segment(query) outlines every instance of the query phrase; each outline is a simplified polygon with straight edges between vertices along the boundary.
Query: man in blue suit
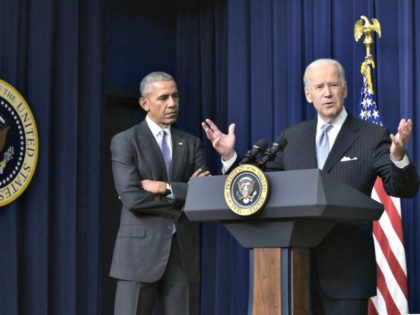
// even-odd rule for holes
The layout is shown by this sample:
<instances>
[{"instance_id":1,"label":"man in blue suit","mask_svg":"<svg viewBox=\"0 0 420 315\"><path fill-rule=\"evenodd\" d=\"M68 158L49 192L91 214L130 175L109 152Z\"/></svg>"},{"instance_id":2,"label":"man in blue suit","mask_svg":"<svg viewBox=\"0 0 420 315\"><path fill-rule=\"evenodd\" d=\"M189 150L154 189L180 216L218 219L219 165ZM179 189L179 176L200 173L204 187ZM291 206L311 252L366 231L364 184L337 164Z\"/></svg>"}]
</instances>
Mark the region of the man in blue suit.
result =
<instances>
[{"instance_id":1,"label":"man in blue suit","mask_svg":"<svg viewBox=\"0 0 420 315\"><path fill-rule=\"evenodd\" d=\"M115 245L110 275L118 280L115 303L115 315L152 315L155 301L159 300L161 315L192 315L198 312L196 284L199 279L199 241L198 226L189 221L182 210L186 195L188 182L191 177L208 175L200 139L170 126L176 121L179 109L179 97L176 83L170 75L162 72L152 72L141 81L139 105L148 113L144 121L114 136L111 142L112 166L115 187L122 204L120 225Z\"/></svg>"},{"instance_id":2,"label":"man in blue suit","mask_svg":"<svg viewBox=\"0 0 420 315\"><path fill-rule=\"evenodd\" d=\"M337 61L330 59L320 59L313 62L306 68L304 76L304 90L307 101L313 104L318 114L316 120L306 121L285 130L282 135L287 139L287 145L283 151L278 153L273 161L267 165L267 170L289 170L319 168L370 196L376 177L380 175L388 194L404 198L413 197L418 190L419 182L415 167L410 161L404 148L412 133L412 120L401 119L397 133L393 136L386 128L363 121L357 120L344 108L344 101L347 95L347 87L343 68ZM371 222L340 223L311 253L311 304L312 314L367 314L369 297L376 295L376 279L375 256ZM202 125L210 141L222 157L223 169L228 171L238 163L239 158L234 150L235 138L235 124L230 124L228 134L223 134L212 121L207 119ZM316 144L324 141L327 145L327 152L322 162L320 157L322 153ZM329 130L321 141L325 124Z\"/></svg>"}]
</instances>

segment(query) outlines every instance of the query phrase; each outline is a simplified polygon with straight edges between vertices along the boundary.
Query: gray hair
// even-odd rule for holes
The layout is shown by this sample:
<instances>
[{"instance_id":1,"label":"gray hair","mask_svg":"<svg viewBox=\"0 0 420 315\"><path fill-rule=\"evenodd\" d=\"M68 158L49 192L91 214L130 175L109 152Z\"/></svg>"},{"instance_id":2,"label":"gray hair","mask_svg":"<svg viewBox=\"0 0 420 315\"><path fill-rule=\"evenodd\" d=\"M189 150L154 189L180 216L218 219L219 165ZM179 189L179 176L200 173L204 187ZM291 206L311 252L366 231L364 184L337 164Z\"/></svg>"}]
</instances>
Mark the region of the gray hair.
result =
<instances>
[{"instance_id":1,"label":"gray hair","mask_svg":"<svg viewBox=\"0 0 420 315\"><path fill-rule=\"evenodd\" d=\"M140 95L143 97L148 93L150 92L152 84L156 82L165 81L175 81L173 77L167 73L159 71L157 71L149 74L144 77L140 83L139 89L140 91Z\"/></svg>"},{"instance_id":2,"label":"gray hair","mask_svg":"<svg viewBox=\"0 0 420 315\"><path fill-rule=\"evenodd\" d=\"M346 85L345 73L344 69L340 63L337 60L326 58L322 59L318 59L309 64L306 68L304 73L303 80L304 86L307 87L308 83L308 72L313 68L319 65L325 64L329 64L336 65L339 71L340 76L342 84Z\"/></svg>"}]
</instances>

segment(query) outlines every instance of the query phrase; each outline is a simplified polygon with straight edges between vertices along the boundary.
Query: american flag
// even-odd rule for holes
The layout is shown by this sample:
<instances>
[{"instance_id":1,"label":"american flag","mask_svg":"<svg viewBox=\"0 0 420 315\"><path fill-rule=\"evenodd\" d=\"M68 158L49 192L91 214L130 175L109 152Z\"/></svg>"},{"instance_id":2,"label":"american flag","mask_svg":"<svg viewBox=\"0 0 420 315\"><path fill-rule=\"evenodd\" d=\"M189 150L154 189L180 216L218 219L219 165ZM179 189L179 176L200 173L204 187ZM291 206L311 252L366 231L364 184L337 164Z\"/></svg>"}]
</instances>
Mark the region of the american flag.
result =
<instances>
[{"instance_id":1,"label":"american flag","mask_svg":"<svg viewBox=\"0 0 420 315\"><path fill-rule=\"evenodd\" d=\"M382 180L378 177L375 183L372 193L372 198L380 202L384 205L385 210L379 221L373 222L373 231L377 268L377 295L371 298L369 302L369 315L385 315L408 314L408 298L407 275L405 251L403 243L403 232L401 214L401 206L399 198L391 197L387 195L383 187ZM375 100L372 84L370 62L374 62L366 60L362 66L363 79L363 83L360 100L360 118L367 121L377 124L382 125L382 123Z\"/></svg>"}]
</instances>

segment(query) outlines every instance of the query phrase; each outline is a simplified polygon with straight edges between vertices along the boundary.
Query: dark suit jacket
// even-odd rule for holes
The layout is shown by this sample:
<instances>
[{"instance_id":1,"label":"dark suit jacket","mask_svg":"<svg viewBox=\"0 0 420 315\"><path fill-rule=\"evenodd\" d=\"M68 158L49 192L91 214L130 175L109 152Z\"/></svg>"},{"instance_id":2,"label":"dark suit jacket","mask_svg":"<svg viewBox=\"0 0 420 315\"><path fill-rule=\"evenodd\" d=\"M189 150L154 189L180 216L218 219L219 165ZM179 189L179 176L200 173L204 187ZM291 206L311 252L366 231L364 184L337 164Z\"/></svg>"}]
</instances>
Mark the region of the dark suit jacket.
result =
<instances>
[{"instance_id":1,"label":"dark suit jacket","mask_svg":"<svg viewBox=\"0 0 420 315\"><path fill-rule=\"evenodd\" d=\"M165 270L170 252L172 237L172 222L176 221L176 233L183 265L190 282L195 282L199 280L199 244L198 225L190 222L181 210L185 200L187 189L187 183L194 171L200 167L205 168L205 162L200 140L191 135L171 127L173 148L172 167L172 178L168 180L164 162L160 149L145 120L137 125L114 136L111 141L112 165L115 188L122 203L122 209L120 225L115 245L110 275L115 278L149 283L159 280ZM146 179L170 182L175 199L171 199L145 191L139 187L142 179Z\"/></svg>"},{"instance_id":2,"label":"dark suit jacket","mask_svg":"<svg viewBox=\"0 0 420 315\"><path fill-rule=\"evenodd\" d=\"M389 195L404 197L413 197L416 193L419 185L415 167L411 164L403 170L396 167L390 159L389 153L390 143L389 132L383 127L355 119L349 114L341 129L325 163L323 171L328 173L370 196L377 174L383 179L385 188ZM313 263L323 291L332 298L366 298L376 294L376 280L375 257L371 221L351 224L339 224L313 252ZM317 120L312 120L301 123L284 131L283 136L287 138L288 143L284 150L277 155L274 161L268 164L267 170L289 170L317 168L315 140ZM341 161L342 157L358 158L351 161Z\"/></svg>"}]
</instances>

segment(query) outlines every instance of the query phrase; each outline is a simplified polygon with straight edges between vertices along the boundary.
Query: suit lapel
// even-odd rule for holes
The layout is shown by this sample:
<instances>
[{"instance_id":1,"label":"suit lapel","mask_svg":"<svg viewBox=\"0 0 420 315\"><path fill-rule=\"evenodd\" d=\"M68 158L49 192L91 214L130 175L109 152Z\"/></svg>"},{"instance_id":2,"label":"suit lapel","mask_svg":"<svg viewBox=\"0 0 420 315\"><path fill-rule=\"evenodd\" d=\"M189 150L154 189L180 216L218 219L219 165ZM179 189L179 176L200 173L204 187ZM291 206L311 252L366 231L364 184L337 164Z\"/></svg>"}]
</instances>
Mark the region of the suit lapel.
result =
<instances>
[{"instance_id":1,"label":"suit lapel","mask_svg":"<svg viewBox=\"0 0 420 315\"><path fill-rule=\"evenodd\" d=\"M166 169L164 160L162 154L154 136L152 133L145 120L143 120L138 126L137 135L139 144L140 144L142 152L147 152L147 154L144 154L144 158L147 162L148 165L156 165L159 173L159 178L167 179Z\"/></svg>"},{"instance_id":2,"label":"suit lapel","mask_svg":"<svg viewBox=\"0 0 420 315\"><path fill-rule=\"evenodd\" d=\"M184 138L175 128L171 128L172 144L172 179L179 178L179 173L183 168L183 164L185 160L185 152L187 143L186 143Z\"/></svg>"},{"instance_id":3,"label":"suit lapel","mask_svg":"<svg viewBox=\"0 0 420 315\"><path fill-rule=\"evenodd\" d=\"M344 154L348 149L356 140L359 136L357 120L356 121L350 113L349 113L347 118L341 129L325 163L323 170L327 172L330 171L333 166L338 163Z\"/></svg>"},{"instance_id":4,"label":"suit lapel","mask_svg":"<svg viewBox=\"0 0 420 315\"><path fill-rule=\"evenodd\" d=\"M299 152L308 152L308 154L301 156L303 163L302 168L309 169L313 168L317 168L316 151L315 143L316 127L317 122L316 119L308 122L308 124L304 125L300 134L299 135L299 142L301 145Z\"/></svg>"}]
</instances>

